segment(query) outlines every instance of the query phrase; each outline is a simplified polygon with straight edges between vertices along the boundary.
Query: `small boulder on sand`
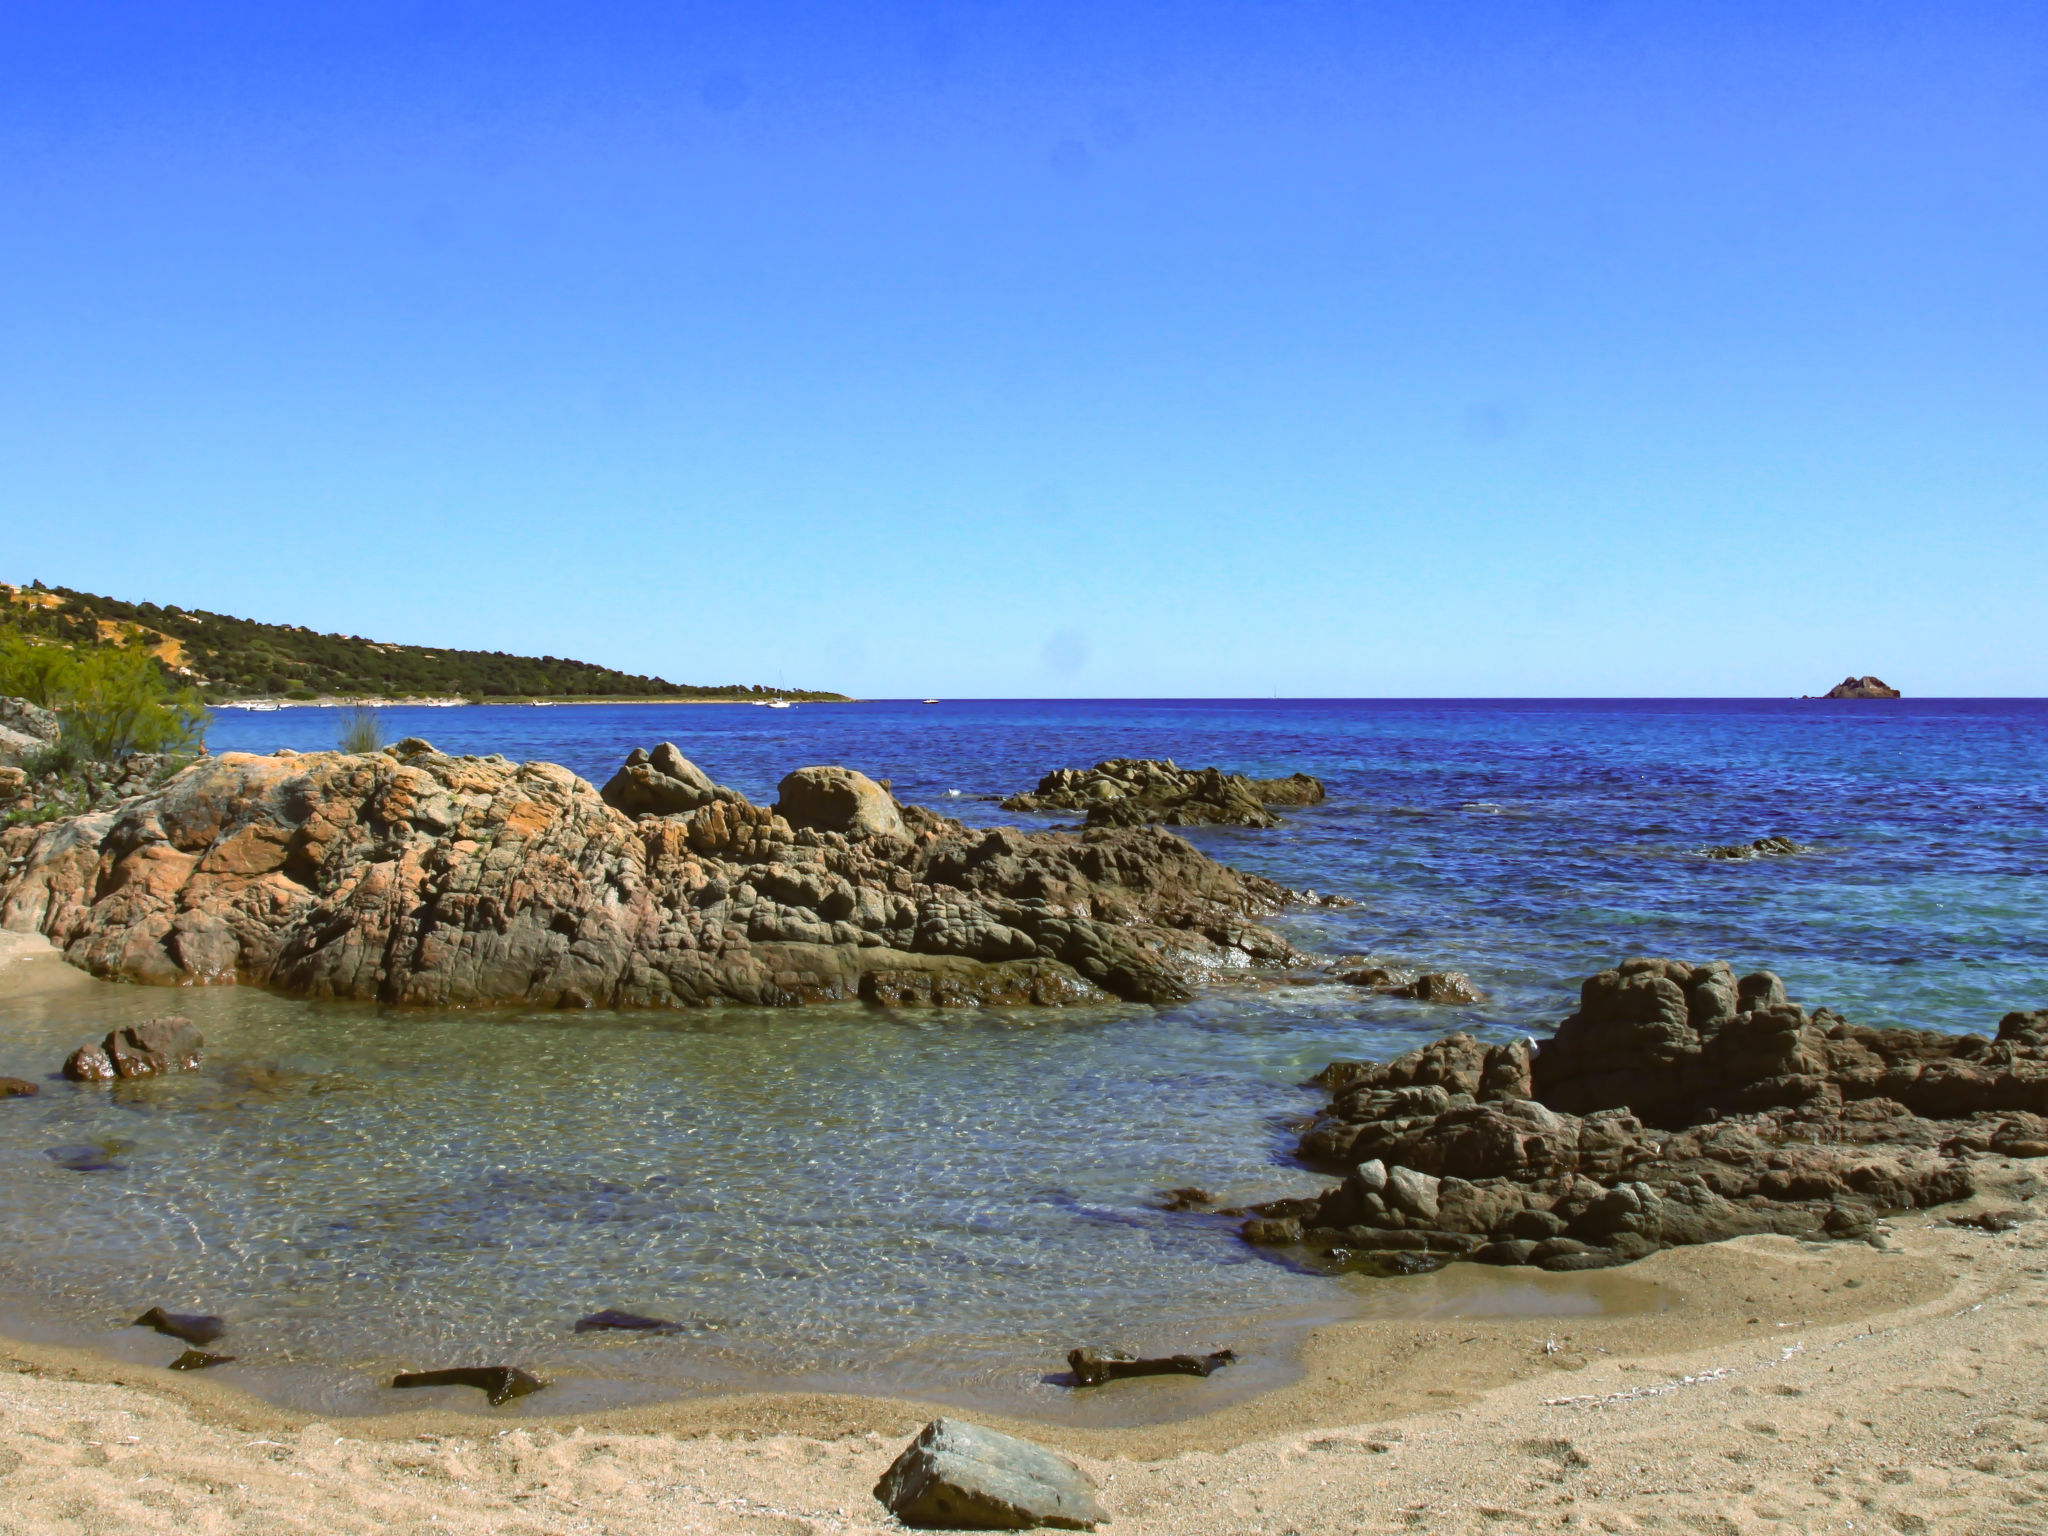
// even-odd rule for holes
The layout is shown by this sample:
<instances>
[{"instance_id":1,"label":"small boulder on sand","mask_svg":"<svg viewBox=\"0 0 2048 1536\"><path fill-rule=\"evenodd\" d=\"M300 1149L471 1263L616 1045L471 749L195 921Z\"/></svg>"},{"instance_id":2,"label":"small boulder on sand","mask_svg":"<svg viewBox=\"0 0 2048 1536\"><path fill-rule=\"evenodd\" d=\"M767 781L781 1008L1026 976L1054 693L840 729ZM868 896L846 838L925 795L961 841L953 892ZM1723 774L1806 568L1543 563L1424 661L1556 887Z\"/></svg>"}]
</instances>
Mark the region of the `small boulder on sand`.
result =
<instances>
[{"instance_id":1,"label":"small boulder on sand","mask_svg":"<svg viewBox=\"0 0 2048 1536\"><path fill-rule=\"evenodd\" d=\"M959 1420L940 1417L927 1425L877 1482L874 1496L907 1525L942 1528L1011 1530L1044 1527L1089 1530L1109 1517L1096 1498L1094 1481L1071 1461L1031 1442Z\"/></svg>"}]
</instances>

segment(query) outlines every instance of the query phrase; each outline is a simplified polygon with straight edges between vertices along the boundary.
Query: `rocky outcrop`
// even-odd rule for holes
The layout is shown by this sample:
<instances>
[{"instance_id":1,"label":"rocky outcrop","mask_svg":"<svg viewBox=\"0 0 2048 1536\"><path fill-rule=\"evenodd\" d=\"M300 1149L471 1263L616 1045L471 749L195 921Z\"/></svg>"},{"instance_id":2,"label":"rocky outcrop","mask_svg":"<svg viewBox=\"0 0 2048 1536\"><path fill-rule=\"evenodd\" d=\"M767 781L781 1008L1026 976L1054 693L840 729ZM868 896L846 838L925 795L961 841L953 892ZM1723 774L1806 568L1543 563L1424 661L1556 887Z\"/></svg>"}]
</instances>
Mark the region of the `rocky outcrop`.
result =
<instances>
[{"instance_id":1,"label":"rocky outcrop","mask_svg":"<svg viewBox=\"0 0 2048 1536\"><path fill-rule=\"evenodd\" d=\"M741 805L745 798L735 791L716 785L672 744L662 743L651 751L636 748L600 793L606 803L631 816L686 814L718 801ZM409 739L400 748L426 747L425 742Z\"/></svg>"},{"instance_id":2,"label":"rocky outcrop","mask_svg":"<svg viewBox=\"0 0 2048 1536\"><path fill-rule=\"evenodd\" d=\"M1083 811L1089 827L1157 825L1234 825L1273 828L1281 823L1268 807L1314 805L1325 799L1321 781L1302 773L1279 779L1256 779L1215 769L1183 770L1170 760L1114 759L1086 770L1058 769L1044 776L1034 791L1002 801L1003 809L1018 811Z\"/></svg>"},{"instance_id":3,"label":"rocky outcrop","mask_svg":"<svg viewBox=\"0 0 2048 1536\"><path fill-rule=\"evenodd\" d=\"M1025 1529L1042 1526L1067 1529L1090 1529L1109 1518L1097 1499L1095 1481L1068 1459L1024 1439L960 1420L941 1418L929 1423L880 1478L873 1495L905 1525L957 1529Z\"/></svg>"},{"instance_id":4,"label":"rocky outcrop","mask_svg":"<svg viewBox=\"0 0 2048 1536\"><path fill-rule=\"evenodd\" d=\"M1896 699L1902 696L1900 691L1889 687L1878 677L1867 675L1860 678L1852 675L1831 689L1822 697L1826 699Z\"/></svg>"},{"instance_id":5,"label":"rocky outcrop","mask_svg":"<svg viewBox=\"0 0 2048 1536\"><path fill-rule=\"evenodd\" d=\"M103 811L0 834L0 927L45 933L77 965L103 976L168 985L243 981L298 995L409 1004L670 1007L728 1002L779 1005L861 997L883 1004L1183 999L1215 972L1297 961L1288 943L1257 921L1292 898L1278 884L1219 865L1169 833L1149 828L1048 832L977 829L889 798L881 786L844 770L803 770L783 782L783 802L802 822L714 785L670 747L636 755L606 792L643 810L630 814L562 767L495 757L453 757L413 740L376 754L227 754L192 765L155 790ZM655 810L686 796L699 802L685 812Z\"/></svg>"},{"instance_id":6,"label":"rocky outcrop","mask_svg":"<svg viewBox=\"0 0 2048 1536\"><path fill-rule=\"evenodd\" d=\"M1586 981L1578 1008L1551 1040L1490 1044L1457 1033L1387 1063L1335 1062L1318 1077L1333 1099L1300 1141L1300 1155L1313 1165L1349 1171L1344 1183L1318 1197L1263 1205L1244 1234L1255 1243L1304 1245L1370 1267L1406 1269L1459 1257L1571 1270L1624 1262L1665 1247L1755 1232L1866 1237L1879 1214L1968 1197L1973 1155L2048 1156L2048 1011L2007 1015L1994 1038L1858 1026L1823 1008L1807 1015L1769 972L1736 978L1727 964L1638 959Z\"/></svg>"},{"instance_id":7,"label":"rocky outcrop","mask_svg":"<svg viewBox=\"0 0 2048 1536\"><path fill-rule=\"evenodd\" d=\"M1747 844L1716 845L1703 849L1703 856L1711 860L1734 861L1791 854L1805 851L1792 839L1781 834L1754 840Z\"/></svg>"}]
</instances>

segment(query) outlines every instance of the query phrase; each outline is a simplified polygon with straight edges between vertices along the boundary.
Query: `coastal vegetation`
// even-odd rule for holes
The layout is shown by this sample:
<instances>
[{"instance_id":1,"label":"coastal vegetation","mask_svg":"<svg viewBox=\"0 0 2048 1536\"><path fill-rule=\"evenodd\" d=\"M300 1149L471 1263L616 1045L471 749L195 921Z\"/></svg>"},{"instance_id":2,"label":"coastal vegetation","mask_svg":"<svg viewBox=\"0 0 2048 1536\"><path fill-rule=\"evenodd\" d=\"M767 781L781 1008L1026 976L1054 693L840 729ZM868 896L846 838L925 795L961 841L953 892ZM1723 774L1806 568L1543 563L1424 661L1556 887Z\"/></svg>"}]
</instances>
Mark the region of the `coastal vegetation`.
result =
<instances>
[{"instance_id":1,"label":"coastal vegetation","mask_svg":"<svg viewBox=\"0 0 2048 1536\"><path fill-rule=\"evenodd\" d=\"M711 685L680 684L572 659L396 644L148 602L136 603L34 582L24 588L0 584L0 631L38 651L83 654L114 648L150 656L168 682L191 689L207 704L256 696L305 700L334 697L598 700L843 699L836 693L739 684Z\"/></svg>"},{"instance_id":2,"label":"coastal vegetation","mask_svg":"<svg viewBox=\"0 0 2048 1536\"><path fill-rule=\"evenodd\" d=\"M342 716L337 744L342 752L358 754L375 752L387 743L381 718L376 710L361 705L346 711Z\"/></svg>"}]
</instances>

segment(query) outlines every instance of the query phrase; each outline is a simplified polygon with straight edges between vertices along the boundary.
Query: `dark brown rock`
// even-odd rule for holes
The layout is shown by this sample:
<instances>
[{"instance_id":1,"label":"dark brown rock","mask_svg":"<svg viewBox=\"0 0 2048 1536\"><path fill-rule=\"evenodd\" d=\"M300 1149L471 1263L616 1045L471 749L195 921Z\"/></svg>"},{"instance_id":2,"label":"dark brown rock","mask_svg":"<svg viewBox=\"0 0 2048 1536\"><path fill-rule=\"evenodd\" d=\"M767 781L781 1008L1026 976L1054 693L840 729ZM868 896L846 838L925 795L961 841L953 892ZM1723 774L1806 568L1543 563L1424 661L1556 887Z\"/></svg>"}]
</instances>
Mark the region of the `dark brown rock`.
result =
<instances>
[{"instance_id":1,"label":"dark brown rock","mask_svg":"<svg viewBox=\"0 0 2048 1536\"><path fill-rule=\"evenodd\" d=\"M232 1362L239 1357L211 1353L196 1349L187 1349L168 1365L168 1369L180 1371L200 1370Z\"/></svg>"},{"instance_id":2,"label":"dark brown rock","mask_svg":"<svg viewBox=\"0 0 2048 1536\"><path fill-rule=\"evenodd\" d=\"M222 1318L208 1314L181 1314L169 1312L160 1307L154 1307L137 1318L131 1326L145 1327L194 1345L210 1343L224 1335L227 1326Z\"/></svg>"},{"instance_id":3,"label":"dark brown rock","mask_svg":"<svg viewBox=\"0 0 2048 1536\"><path fill-rule=\"evenodd\" d=\"M1022 811L1081 810L1090 826L1193 825L1223 824L1262 827L1280 825L1268 807L1314 805L1325 799L1321 781L1300 772L1282 779L1254 779L1216 769L1184 770L1169 760L1113 759L1086 770L1058 769L1044 776L1035 790L1002 801L1004 809Z\"/></svg>"},{"instance_id":4,"label":"dark brown rock","mask_svg":"<svg viewBox=\"0 0 2048 1536\"><path fill-rule=\"evenodd\" d=\"M1484 1001L1484 996L1462 972L1425 972L1406 984L1390 989L1394 995L1437 1004L1470 1004Z\"/></svg>"},{"instance_id":5,"label":"dark brown rock","mask_svg":"<svg viewBox=\"0 0 2048 1536\"><path fill-rule=\"evenodd\" d=\"M1851 675L1821 696L1826 699L1896 699L1902 696L1899 690L1891 688L1875 676L1866 675L1861 678Z\"/></svg>"},{"instance_id":6,"label":"dark brown rock","mask_svg":"<svg viewBox=\"0 0 2048 1536\"><path fill-rule=\"evenodd\" d=\"M148 1020L110 1032L103 1044L117 1078L129 1079L196 1070L203 1059L204 1036L187 1018L172 1016Z\"/></svg>"},{"instance_id":7,"label":"dark brown rock","mask_svg":"<svg viewBox=\"0 0 2048 1536\"><path fill-rule=\"evenodd\" d=\"M1715 860L1742 860L1796 853L1802 851L1799 845L1790 838L1782 836L1770 836L1745 844L1718 845L1704 849L1704 857Z\"/></svg>"},{"instance_id":8,"label":"dark brown rock","mask_svg":"<svg viewBox=\"0 0 2048 1536\"><path fill-rule=\"evenodd\" d=\"M34 1097L40 1092L39 1084L19 1078L0 1076L0 1099Z\"/></svg>"},{"instance_id":9,"label":"dark brown rock","mask_svg":"<svg viewBox=\"0 0 2048 1536\"><path fill-rule=\"evenodd\" d=\"M1412 1239L1420 1229L1475 1238L1467 1256L1482 1262L1581 1268L1628 1262L1662 1247L1759 1232L1862 1237L1879 1213L1964 1200L1973 1192L1972 1155L2048 1156L2048 1011L2007 1014L1994 1038L1859 1027L1824 1009L1808 1016L1769 972L1736 979L1727 965L1638 959L1587 980L1579 1008L1550 1041L1488 1046L1457 1033L1386 1063L1334 1062L1317 1077L1332 1099L1299 1143L1303 1159L1350 1175L1311 1202L1291 1200L1262 1207L1243 1235L1259 1244L1344 1242L1363 1253Z\"/></svg>"},{"instance_id":10,"label":"dark brown rock","mask_svg":"<svg viewBox=\"0 0 2048 1536\"><path fill-rule=\"evenodd\" d=\"M1108 1351L1090 1348L1077 1348L1069 1352L1068 1362L1079 1386L1092 1386L1119 1379L1176 1374L1206 1378L1216 1370L1234 1362L1238 1356L1228 1349L1200 1355L1185 1353L1162 1357L1140 1357L1121 1351Z\"/></svg>"},{"instance_id":11,"label":"dark brown rock","mask_svg":"<svg viewBox=\"0 0 2048 1536\"><path fill-rule=\"evenodd\" d=\"M88 1044L77 1048L67 1057L62 1066L62 1073L68 1080L85 1082L96 1081L110 1081L116 1076L111 1059L102 1045Z\"/></svg>"},{"instance_id":12,"label":"dark brown rock","mask_svg":"<svg viewBox=\"0 0 2048 1536\"><path fill-rule=\"evenodd\" d=\"M681 1325L672 1321L611 1309L604 1309L579 1319L573 1327L578 1334L595 1331L624 1331L668 1334L681 1331Z\"/></svg>"},{"instance_id":13,"label":"dark brown rock","mask_svg":"<svg viewBox=\"0 0 2048 1536\"><path fill-rule=\"evenodd\" d=\"M492 1406L499 1406L517 1397L540 1391L547 1383L519 1368L499 1366L447 1369L396 1375L391 1383L394 1388L407 1389L447 1386L471 1387L483 1391Z\"/></svg>"}]
</instances>

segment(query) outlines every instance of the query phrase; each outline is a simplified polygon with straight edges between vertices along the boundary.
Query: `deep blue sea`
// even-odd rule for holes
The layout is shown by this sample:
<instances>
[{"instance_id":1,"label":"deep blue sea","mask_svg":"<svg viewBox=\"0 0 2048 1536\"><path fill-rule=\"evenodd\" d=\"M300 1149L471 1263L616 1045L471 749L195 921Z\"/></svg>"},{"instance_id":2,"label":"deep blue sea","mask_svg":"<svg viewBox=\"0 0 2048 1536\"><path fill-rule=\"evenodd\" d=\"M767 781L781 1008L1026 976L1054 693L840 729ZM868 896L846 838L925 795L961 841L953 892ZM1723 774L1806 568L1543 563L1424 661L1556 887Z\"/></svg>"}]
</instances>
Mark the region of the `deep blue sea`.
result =
<instances>
[{"instance_id":1,"label":"deep blue sea","mask_svg":"<svg viewBox=\"0 0 2048 1536\"><path fill-rule=\"evenodd\" d=\"M600 784L631 748L671 740L715 778L765 802L792 768L843 762L973 824L1011 820L993 802L1055 768L1128 755L1325 780L1330 798L1272 830L1204 829L1188 835L1217 858L1358 903L1280 919L1304 949L1469 973L1488 1001L1460 1009L1382 998L1342 985L1221 985L1185 1006L1051 1010L718 1009L686 1014L394 1011L282 999L235 987L163 992L98 983L43 961L35 985L0 988L0 1073L45 1080L41 1096L0 1103L0 1331L58 1339L162 1366L181 1346L122 1325L151 1304L226 1314L236 1361L215 1376L328 1414L417 1406L384 1385L395 1370L514 1362L555 1383L503 1413L552 1412L689 1392L776 1386L896 1392L1017 1413L1106 1421L1193 1412L1284 1378L1303 1328L1358 1313L1566 1312L1649 1303L1628 1275L1552 1276L1467 1265L1400 1281L1306 1275L1238 1242L1230 1220L1162 1211L1158 1191L1191 1184L1243 1203L1326 1183L1291 1163L1295 1121L1320 1102L1302 1080L1331 1058L1389 1055L1457 1027L1496 1037L1551 1031L1588 973L1641 953L1777 970L1797 1000L1874 1023L1989 1032L2006 1010L2048 1004L2048 702L1910 701L1172 701L389 709L385 727L451 751L558 760ZM208 1035L204 1072L107 1091L52 1079L65 1051L116 1023L175 1008ZM1236 1347L1246 1361L1207 1382L1159 1378L1075 1396L1047 1378L1080 1343L1161 1349ZM218 714L214 750L330 747L340 724L333 711ZM600 1306L652 1312L686 1324L665 1338L575 1335L573 1319ZM1712 862L1701 849L1782 833L1806 850L1786 857Z\"/></svg>"}]
</instances>

